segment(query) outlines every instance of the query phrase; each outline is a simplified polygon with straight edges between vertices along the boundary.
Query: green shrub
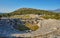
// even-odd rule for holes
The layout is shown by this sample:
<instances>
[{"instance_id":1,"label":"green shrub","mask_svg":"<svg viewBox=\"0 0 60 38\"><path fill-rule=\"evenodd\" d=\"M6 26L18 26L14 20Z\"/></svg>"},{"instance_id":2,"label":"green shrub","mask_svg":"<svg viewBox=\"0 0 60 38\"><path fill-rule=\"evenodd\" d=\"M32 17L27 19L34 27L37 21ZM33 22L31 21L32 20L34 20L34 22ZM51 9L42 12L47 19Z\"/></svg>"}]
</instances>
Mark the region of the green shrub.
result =
<instances>
[{"instance_id":1,"label":"green shrub","mask_svg":"<svg viewBox=\"0 0 60 38\"><path fill-rule=\"evenodd\" d=\"M38 25L34 24L26 23L25 25L31 30L35 31L36 30L39 28Z\"/></svg>"},{"instance_id":2,"label":"green shrub","mask_svg":"<svg viewBox=\"0 0 60 38\"><path fill-rule=\"evenodd\" d=\"M21 31L28 30L30 29L24 25L18 25L18 28L17 29Z\"/></svg>"}]
</instances>

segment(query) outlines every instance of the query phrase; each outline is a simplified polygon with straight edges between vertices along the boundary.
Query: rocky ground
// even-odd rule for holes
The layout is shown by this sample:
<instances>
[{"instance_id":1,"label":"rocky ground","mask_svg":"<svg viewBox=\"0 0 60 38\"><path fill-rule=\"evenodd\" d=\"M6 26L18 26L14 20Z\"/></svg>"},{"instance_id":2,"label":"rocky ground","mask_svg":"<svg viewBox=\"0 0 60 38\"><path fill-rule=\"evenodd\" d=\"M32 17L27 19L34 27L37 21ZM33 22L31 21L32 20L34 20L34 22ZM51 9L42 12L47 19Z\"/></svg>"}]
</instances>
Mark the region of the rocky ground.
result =
<instances>
[{"instance_id":1,"label":"rocky ground","mask_svg":"<svg viewBox=\"0 0 60 38\"><path fill-rule=\"evenodd\" d=\"M0 21L0 36L10 36L11 34L20 33L24 33L24 32L14 29L13 26L14 26L18 23L20 23L22 22L18 19L3 19L1 20ZM18 22L15 22L16 21ZM16 27L17 27L17 26L16 25Z\"/></svg>"},{"instance_id":2,"label":"rocky ground","mask_svg":"<svg viewBox=\"0 0 60 38\"><path fill-rule=\"evenodd\" d=\"M9 37L7 36L12 37L10 36L14 37L12 36L17 37L30 37L35 38L33 37L40 38L45 38L46 37L50 38L54 38L55 36L59 38L60 38L59 35L60 37L59 33L60 35L60 20L51 19L47 20L43 19L45 20L40 20L39 25L40 23L40 28L38 30L26 33L25 31L20 31L13 28L15 21L15 19L10 19L12 20L8 19L4 19L6 20L3 19L1 20L0 21L0 36L5 36ZM21 21L16 22L19 23L21 23ZM17 18L17 20L18 20L18 19ZM12 23L13 23L13 24L12 25ZM56 34L55 35L55 33L56 33ZM48 37L48 36L49 36L50 37Z\"/></svg>"}]
</instances>

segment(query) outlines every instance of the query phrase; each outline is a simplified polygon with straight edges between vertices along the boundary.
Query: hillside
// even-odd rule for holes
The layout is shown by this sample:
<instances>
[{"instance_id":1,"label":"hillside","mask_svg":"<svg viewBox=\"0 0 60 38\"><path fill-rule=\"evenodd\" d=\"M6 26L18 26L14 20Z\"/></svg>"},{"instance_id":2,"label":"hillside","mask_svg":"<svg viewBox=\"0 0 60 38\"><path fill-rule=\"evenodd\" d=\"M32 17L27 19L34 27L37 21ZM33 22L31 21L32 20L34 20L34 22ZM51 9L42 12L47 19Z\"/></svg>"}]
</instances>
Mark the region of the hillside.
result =
<instances>
[{"instance_id":1,"label":"hillside","mask_svg":"<svg viewBox=\"0 0 60 38\"><path fill-rule=\"evenodd\" d=\"M60 12L60 9L55 9L57 10L53 10L56 12Z\"/></svg>"},{"instance_id":2,"label":"hillside","mask_svg":"<svg viewBox=\"0 0 60 38\"><path fill-rule=\"evenodd\" d=\"M42 17L45 18L51 18L60 19L60 13L57 13L45 10L36 9L30 8L20 8L20 9L13 11L13 12L0 15L0 17L3 16L4 17L8 17L12 16L17 15L30 14L35 14L42 15L46 15Z\"/></svg>"},{"instance_id":3,"label":"hillside","mask_svg":"<svg viewBox=\"0 0 60 38\"><path fill-rule=\"evenodd\" d=\"M55 14L55 13L50 11L37 9L29 8L21 8L19 9L14 11L10 13L6 13L10 15L11 13L11 15L15 15L26 14Z\"/></svg>"},{"instance_id":4,"label":"hillside","mask_svg":"<svg viewBox=\"0 0 60 38\"><path fill-rule=\"evenodd\" d=\"M14 14L19 15L22 14L55 14L53 12L44 10L37 9L29 8L21 8L17 10L11 13Z\"/></svg>"}]
</instances>

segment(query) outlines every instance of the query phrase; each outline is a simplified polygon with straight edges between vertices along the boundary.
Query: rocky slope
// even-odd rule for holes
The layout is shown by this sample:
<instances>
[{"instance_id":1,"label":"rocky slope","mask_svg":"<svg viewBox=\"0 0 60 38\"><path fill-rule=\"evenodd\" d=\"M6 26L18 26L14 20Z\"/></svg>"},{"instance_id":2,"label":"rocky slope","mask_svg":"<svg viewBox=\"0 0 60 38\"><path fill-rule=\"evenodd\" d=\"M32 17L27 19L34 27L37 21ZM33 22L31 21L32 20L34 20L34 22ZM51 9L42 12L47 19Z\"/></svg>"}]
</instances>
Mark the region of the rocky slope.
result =
<instances>
[{"instance_id":1,"label":"rocky slope","mask_svg":"<svg viewBox=\"0 0 60 38\"><path fill-rule=\"evenodd\" d=\"M19 23L23 24L21 23L23 22L19 19L0 19L0 36L9 36L10 34L19 33L24 33L20 31L15 29L14 28L13 26L19 27L16 25ZM16 23L16 21L17 21L17 22Z\"/></svg>"},{"instance_id":2,"label":"rocky slope","mask_svg":"<svg viewBox=\"0 0 60 38\"><path fill-rule=\"evenodd\" d=\"M14 26L18 27L16 25L16 24L20 24L21 23L22 25L22 21L19 19L0 19L0 36L5 36L9 37L7 36L12 37L10 36L19 37L36 37L34 36L38 37L39 35L39 38L42 34L44 38L44 35L48 34L49 36L53 38L55 36L58 34L59 35L60 34L60 30L57 32L59 32L59 33L55 32L59 29L60 29L60 24L60 20L51 19L47 20L43 19L42 21L41 19L39 23L41 27L38 29L38 30L26 33L25 31L21 31L14 29L13 25ZM54 34L57 33L56 35ZM50 36L51 34L52 36ZM53 35L52 34L53 32Z\"/></svg>"}]
</instances>

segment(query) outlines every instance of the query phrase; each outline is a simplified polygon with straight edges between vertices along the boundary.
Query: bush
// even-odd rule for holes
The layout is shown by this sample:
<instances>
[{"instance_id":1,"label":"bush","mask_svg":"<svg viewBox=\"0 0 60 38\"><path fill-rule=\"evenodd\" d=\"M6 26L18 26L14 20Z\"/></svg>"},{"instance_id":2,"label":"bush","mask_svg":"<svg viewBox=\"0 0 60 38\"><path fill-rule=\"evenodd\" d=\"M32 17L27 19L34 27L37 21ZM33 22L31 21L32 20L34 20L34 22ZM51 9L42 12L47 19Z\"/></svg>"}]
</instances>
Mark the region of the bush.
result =
<instances>
[{"instance_id":1,"label":"bush","mask_svg":"<svg viewBox=\"0 0 60 38\"><path fill-rule=\"evenodd\" d=\"M38 25L34 24L26 23L25 25L31 30L35 31L36 30L39 28Z\"/></svg>"},{"instance_id":2,"label":"bush","mask_svg":"<svg viewBox=\"0 0 60 38\"><path fill-rule=\"evenodd\" d=\"M18 28L17 29L21 31L28 30L30 29L24 25L18 25Z\"/></svg>"}]
</instances>

